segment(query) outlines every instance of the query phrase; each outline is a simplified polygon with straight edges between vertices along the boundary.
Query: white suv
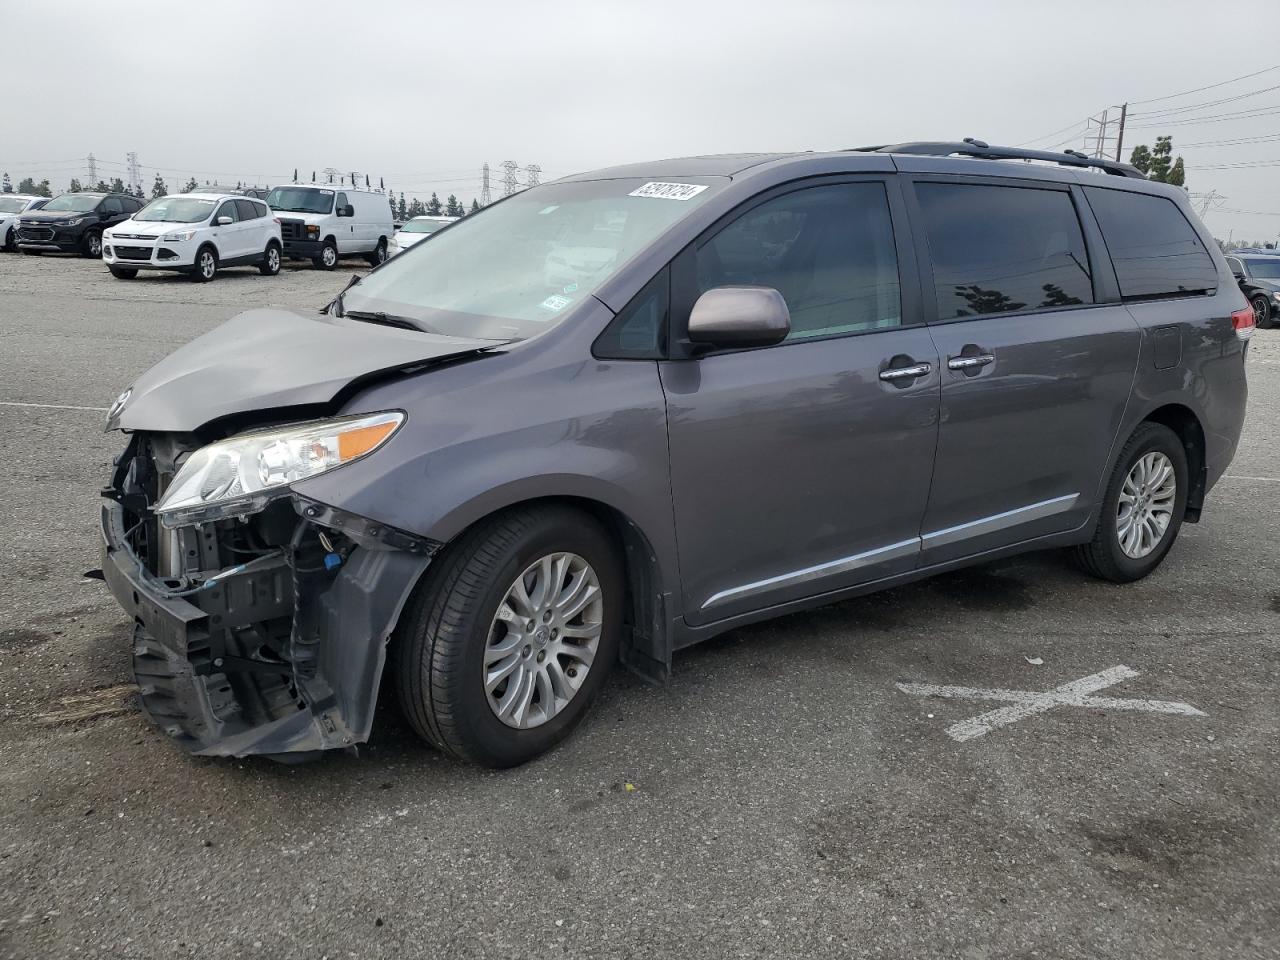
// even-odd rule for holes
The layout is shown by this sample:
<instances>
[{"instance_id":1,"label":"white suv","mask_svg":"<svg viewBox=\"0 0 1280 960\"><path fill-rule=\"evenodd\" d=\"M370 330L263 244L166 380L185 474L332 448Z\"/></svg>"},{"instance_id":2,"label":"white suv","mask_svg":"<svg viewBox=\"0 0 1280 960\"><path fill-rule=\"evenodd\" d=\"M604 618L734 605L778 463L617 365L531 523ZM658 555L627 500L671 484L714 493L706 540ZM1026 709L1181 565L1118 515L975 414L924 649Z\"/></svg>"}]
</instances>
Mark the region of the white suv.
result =
<instances>
[{"instance_id":1,"label":"white suv","mask_svg":"<svg viewBox=\"0 0 1280 960\"><path fill-rule=\"evenodd\" d=\"M22 213L43 207L49 198L30 195L8 193L0 195L0 249L12 252L17 251L18 229L19 218Z\"/></svg>"},{"instance_id":2,"label":"white suv","mask_svg":"<svg viewBox=\"0 0 1280 960\"><path fill-rule=\"evenodd\" d=\"M165 196L152 201L130 218L103 233L103 259L113 276L123 279L134 279L139 269L173 270L190 273L192 279L202 282L212 280L221 267L255 264L263 275L274 276L280 271L282 255L281 226L263 200L222 194L193 193Z\"/></svg>"}]
</instances>

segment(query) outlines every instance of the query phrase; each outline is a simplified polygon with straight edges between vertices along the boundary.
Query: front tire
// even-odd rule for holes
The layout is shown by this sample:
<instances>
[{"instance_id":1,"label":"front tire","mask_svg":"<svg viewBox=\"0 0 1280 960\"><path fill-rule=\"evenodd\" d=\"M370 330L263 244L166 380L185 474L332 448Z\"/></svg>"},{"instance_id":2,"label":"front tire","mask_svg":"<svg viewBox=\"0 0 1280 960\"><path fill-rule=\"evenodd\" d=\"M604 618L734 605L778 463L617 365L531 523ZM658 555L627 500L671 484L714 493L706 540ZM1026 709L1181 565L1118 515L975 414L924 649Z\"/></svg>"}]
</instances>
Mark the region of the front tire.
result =
<instances>
[{"instance_id":1,"label":"front tire","mask_svg":"<svg viewBox=\"0 0 1280 960\"><path fill-rule=\"evenodd\" d=\"M123 268L112 265L108 267L112 276L118 279L124 279L126 280L133 279L137 276L138 270L133 268Z\"/></svg>"},{"instance_id":2,"label":"front tire","mask_svg":"<svg viewBox=\"0 0 1280 960\"><path fill-rule=\"evenodd\" d=\"M16 229L12 227L7 231L3 249L8 252L18 252Z\"/></svg>"},{"instance_id":3,"label":"front tire","mask_svg":"<svg viewBox=\"0 0 1280 960\"><path fill-rule=\"evenodd\" d=\"M280 272L281 266L281 254L280 247L273 241L268 244L264 253L263 258L259 265L260 273L265 276L275 276Z\"/></svg>"},{"instance_id":4,"label":"front tire","mask_svg":"<svg viewBox=\"0 0 1280 960\"><path fill-rule=\"evenodd\" d=\"M563 740L580 722L601 688L617 654L624 609L624 578L617 552L608 535L589 515L559 506L516 510L485 521L456 541L436 560L398 626L392 652L399 702L416 733L457 758L500 769L526 762Z\"/></svg>"},{"instance_id":5,"label":"front tire","mask_svg":"<svg viewBox=\"0 0 1280 960\"><path fill-rule=\"evenodd\" d=\"M86 234L82 243L82 255L87 258L96 259L100 259L102 254L102 244L101 233L96 230L90 230Z\"/></svg>"},{"instance_id":6,"label":"front tire","mask_svg":"<svg viewBox=\"0 0 1280 960\"><path fill-rule=\"evenodd\" d=\"M319 255L313 259L313 264L316 268L326 270L332 270L337 266L338 256L336 246L333 240L326 240Z\"/></svg>"},{"instance_id":7,"label":"front tire","mask_svg":"<svg viewBox=\"0 0 1280 960\"><path fill-rule=\"evenodd\" d=\"M1093 576L1117 583L1127 583L1146 577L1162 562L1175 540L1185 513L1189 479L1186 451L1179 437L1166 426L1151 422L1140 424L1123 448L1108 482L1097 527L1092 541L1075 549L1075 558L1079 566Z\"/></svg>"},{"instance_id":8,"label":"front tire","mask_svg":"<svg viewBox=\"0 0 1280 960\"><path fill-rule=\"evenodd\" d=\"M1270 299L1265 294L1255 294L1251 299L1251 306L1253 310L1256 328L1268 329L1272 327L1274 323L1272 307Z\"/></svg>"},{"instance_id":9,"label":"front tire","mask_svg":"<svg viewBox=\"0 0 1280 960\"><path fill-rule=\"evenodd\" d=\"M191 274L192 280L196 282L207 282L213 280L218 270L218 258L213 248L207 246L201 248L197 254Z\"/></svg>"},{"instance_id":10,"label":"front tire","mask_svg":"<svg viewBox=\"0 0 1280 960\"><path fill-rule=\"evenodd\" d=\"M388 259L388 250L386 238L380 238L376 247L370 254L367 259L371 266L376 267Z\"/></svg>"}]
</instances>

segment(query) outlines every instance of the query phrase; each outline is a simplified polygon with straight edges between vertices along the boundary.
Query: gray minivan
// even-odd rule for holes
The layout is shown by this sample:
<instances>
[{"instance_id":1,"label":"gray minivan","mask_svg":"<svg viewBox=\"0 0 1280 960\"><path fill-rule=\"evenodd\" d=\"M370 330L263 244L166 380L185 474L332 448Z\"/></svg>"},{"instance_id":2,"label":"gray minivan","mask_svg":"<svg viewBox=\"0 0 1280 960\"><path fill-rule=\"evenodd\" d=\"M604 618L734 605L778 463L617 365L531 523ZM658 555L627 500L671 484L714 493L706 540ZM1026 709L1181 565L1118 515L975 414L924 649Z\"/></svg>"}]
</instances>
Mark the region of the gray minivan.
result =
<instances>
[{"instance_id":1,"label":"gray minivan","mask_svg":"<svg viewBox=\"0 0 1280 960\"><path fill-rule=\"evenodd\" d=\"M1147 576L1167 554L1183 521L1194 522L1235 452L1246 405L1245 356L1254 316L1182 189L1150 182L1124 164L964 141L821 153L717 156L637 164L567 178L522 192L454 224L348 287L320 316L252 310L185 346L136 380L108 413L108 428L128 435L102 506L106 581L133 621L134 666L145 711L184 748L203 755L297 754L366 741L385 664L413 729L453 756L495 766L515 765L549 748L579 723L615 661L656 682L667 677L675 650L739 625L1027 550L1070 547L1086 571L1117 583Z\"/></svg>"}]
</instances>

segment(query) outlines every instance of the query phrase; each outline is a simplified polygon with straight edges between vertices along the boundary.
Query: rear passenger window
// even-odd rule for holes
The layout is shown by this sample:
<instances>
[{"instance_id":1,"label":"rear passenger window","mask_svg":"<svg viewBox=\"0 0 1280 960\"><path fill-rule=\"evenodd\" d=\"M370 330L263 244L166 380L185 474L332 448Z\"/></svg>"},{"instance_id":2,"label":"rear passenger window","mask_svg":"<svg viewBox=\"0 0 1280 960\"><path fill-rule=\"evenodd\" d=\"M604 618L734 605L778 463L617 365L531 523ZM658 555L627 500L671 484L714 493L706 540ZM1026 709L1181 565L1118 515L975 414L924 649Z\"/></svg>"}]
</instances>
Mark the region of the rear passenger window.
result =
<instances>
[{"instance_id":1,"label":"rear passenger window","mask_svg":"<svg viewBox=\"0 0 1280 960\"><path fill-rule=\"evenodd\" d=\"M243 221L252 220L258 218L260 214L252 202L245 200L235 200L238 213L238 220Z\"/></svg>"},{"instance_id":2,"label":"rear passenger window","mask_svg":"<svg viewBox=\"0 0 1280 960\"><path fill-rule=\"evenodd\" d=\"M1079 305L1093 302L1091 277L1083 235L1069 192L1031 188L922 182L915 185L931 255L939 319Z\"/></svg>"},{"instance_id":3,"label":"rear passenger window","mask_svg":"<svg viewBox=\"0 0 1280 960\"><path fill-rule=\"evenodd\" d=\"M887 196L881 182L836 184L804 189L772 199L746 212L697 250L698 293L726 285L761 285L777 289L785 299L792 320L788 341L901 326L899 277Z\"/></svg>"},{"instance_id":4,"label":"rear passenger window","mask_svg":"<svg viewBox=\"0 0 1280 960\"><path fill-rule=\"evenodd\" d=\"M1173 201L1164 197L1119 190L1090 188L1085 191L1102 231L1107 248L1115 268L1122 298L1128 300L1211 293L1218 287L1217 270L1211 258L1189 222Z\"/></svg>"}]
</instances>

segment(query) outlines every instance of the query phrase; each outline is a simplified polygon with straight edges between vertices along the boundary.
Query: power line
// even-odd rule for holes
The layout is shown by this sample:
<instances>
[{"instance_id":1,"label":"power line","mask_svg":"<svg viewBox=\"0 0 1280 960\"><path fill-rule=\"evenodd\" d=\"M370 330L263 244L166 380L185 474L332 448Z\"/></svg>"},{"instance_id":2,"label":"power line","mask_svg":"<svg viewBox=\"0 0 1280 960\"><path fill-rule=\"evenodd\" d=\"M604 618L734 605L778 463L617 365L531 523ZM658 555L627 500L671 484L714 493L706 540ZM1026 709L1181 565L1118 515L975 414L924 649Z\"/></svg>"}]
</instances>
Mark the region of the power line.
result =
<instances>
[{"instance_id":1,"label":"power line","mask_svg":"<svg viewBox=\"0 0 1280 960\"><path fill-rule=\"evenodd\" d=\"M1139 105L1179 98L1180 97L1213 89L1280 69L1280 63L1252 73L1174 94L1142 100L1129 100L1132 105Z\"/></svg>"},{"instance_id":2,"label":"power line","mask_svg":"<svg viewBox=\"0 0 1280 960\"><path fill-rule=\"evenodd\" d=\"M1234 102L1264 93L1280 90L1280 84L1278 84L1229 97L1182 106L1135 113L1135 117L1173 116Z\"/></svg>"}]
</instances>

